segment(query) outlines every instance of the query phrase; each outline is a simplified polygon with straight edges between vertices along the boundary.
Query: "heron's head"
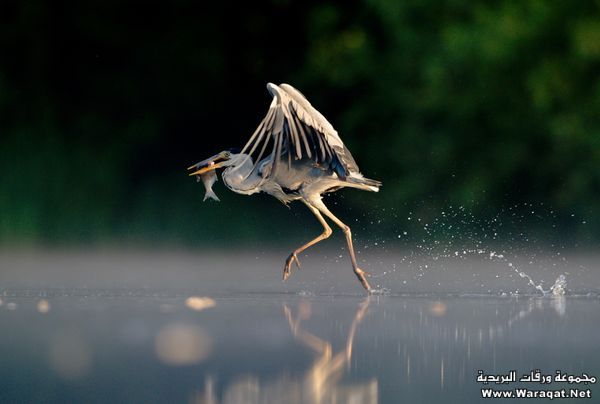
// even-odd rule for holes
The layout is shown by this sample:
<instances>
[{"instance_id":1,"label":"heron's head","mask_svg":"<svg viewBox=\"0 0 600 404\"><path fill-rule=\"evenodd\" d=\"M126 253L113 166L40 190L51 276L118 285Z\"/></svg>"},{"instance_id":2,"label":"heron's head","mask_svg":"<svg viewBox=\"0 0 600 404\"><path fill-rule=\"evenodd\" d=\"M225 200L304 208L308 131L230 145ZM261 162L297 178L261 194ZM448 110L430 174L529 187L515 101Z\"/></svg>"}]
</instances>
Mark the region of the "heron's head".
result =
<instances>
[{"instance_id":1,"label":"heron's head","mask_svg":"<svg viewBox=\"0 0 600 404\"><path fill-rule=\"evenodd\" d=\"M210 171L215 170L222 167L227 167L234 164L239 152L237 149L229 149L221 152L207 159L188 167L188 170L195 170L188 175L191 176L196 176L204 174Z\"/></svg>"}]
</instances>

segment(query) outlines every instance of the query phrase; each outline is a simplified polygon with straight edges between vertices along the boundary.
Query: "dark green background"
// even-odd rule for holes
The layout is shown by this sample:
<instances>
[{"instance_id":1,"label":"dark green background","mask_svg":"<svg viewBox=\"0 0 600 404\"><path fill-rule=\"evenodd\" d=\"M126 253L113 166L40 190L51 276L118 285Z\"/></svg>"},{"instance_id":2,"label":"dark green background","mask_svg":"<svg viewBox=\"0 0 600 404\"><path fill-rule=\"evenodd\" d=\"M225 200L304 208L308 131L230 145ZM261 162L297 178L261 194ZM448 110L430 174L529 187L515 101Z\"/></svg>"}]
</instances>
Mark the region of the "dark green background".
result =
<instances>
[{"instance_id":1,"label":"dark green background","mask_svg":"<svg viewBox=\"0 0 600 404\"><path fill-rule=\"evenodd\" d=\"M383 0L339 2L292 1L250 2L244 7L230 2L173 1L167 2L5 0L0 3L0 242L6 244L155 243L193 244L283 238L309 217L300 205L291 212L271 198L235 196L218 183L215 188L223 203L202 205L203 187L186 176L186 167L223 149L243 145L265 113L270 101L264 84L286 82L298 87L338 130L366 176L384 181L380 194L345 191L332 208L346 220L391 236L411 227L410 215L432 221L444 212L467 211L471 221L492 219L519 224L543 239L561 237L592 244L600 239L600 1L449 1Z\"/></svg>"}]
</instances>

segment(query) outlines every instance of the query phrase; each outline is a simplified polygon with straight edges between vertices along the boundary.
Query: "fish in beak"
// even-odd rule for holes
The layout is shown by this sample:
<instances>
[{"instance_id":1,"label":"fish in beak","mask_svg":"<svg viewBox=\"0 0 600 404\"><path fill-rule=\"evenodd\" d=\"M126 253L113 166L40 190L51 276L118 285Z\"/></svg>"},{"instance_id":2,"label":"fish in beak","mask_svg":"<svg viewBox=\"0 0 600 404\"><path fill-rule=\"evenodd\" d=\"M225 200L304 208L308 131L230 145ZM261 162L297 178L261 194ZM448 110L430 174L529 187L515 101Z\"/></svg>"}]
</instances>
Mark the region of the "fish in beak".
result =
<instances>
[{"instance_id":1,"label":"fish in beak","mask_svg":"<svg viewBox=\"0 0 600 404\"><path fill-rule=\"evenodd\" d=\"M226 152L222 152L205 160L188 167L188 170L196 170L189 174L191 176L196 176L198 182L201 180L205 188L205 195L203 200L212 199L219 202L220 200L212 189L213 184L218 180L215 170L223 165L228 158Z\"/></svg>"},{"instance_id":2,"label":"fish in beak","mask_svg":"<svg viewBox=\"0 0 600 404\"><path fill-rule=\"evenodd\" d=\"M205 188L205 195L203 199L203 203L205 200L210 199L217 201L221 201L217 196L212 189L213 184L218 180L217 178L216 171L212 170L198 176L198 180L201 179Z\"/></svg>"}]
</instances>

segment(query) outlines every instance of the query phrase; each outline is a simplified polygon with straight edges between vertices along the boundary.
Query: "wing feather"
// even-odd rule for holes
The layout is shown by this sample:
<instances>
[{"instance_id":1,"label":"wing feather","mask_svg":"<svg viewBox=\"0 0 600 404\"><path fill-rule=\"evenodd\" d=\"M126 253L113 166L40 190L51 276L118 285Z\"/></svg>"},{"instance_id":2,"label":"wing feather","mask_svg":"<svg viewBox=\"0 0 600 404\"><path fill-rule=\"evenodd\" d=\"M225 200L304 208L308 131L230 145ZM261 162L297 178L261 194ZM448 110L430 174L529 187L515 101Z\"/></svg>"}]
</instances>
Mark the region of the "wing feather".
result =
<instances>
[{"instance_id":1,"label":"wing feather","mask_svg":"<svg viewBox=\"0 0 600 404\"><path fill-rule=\"evenodd\" d=\"M296 159L302 159L302 150L300 140L300 136L303 136L301 125L298 125L295 119L291 118L289 121L290 128L292 133L293 139L292 143L293 143L295 149L296 155L295 154ZM290 152L291 155L291 149Z\"/></svg>"},{"instance_id":2,"label":"wing feather","mask_svg":"<svg viewBox=\"0 0 600 404\"><path fill-rule=\"evenodd\" d=\"M287 84L276 86L268 83L267 87L273 98L269 110L244 147L242 153L248 152L249 157L254 157L256 151L261 148L254 161L254 171L265 154L267 147L271 144L270 158L272 166L267 175L273 175L276 171L280 159L288 152L287 164L292 165L292 159L299 160L304 158L313 159L318 164L328 167L336 172L342 179L351 173L359 173L359 169L350 153L341 140L337 132L322 114L313 107L310 103L298 90Z\"/></svg>"},{"instance_id":3,"label":"wing feather","mask_svg":"<svg viewBox=\"0 0 600 404\"><path fill-rule=\"evenodd\" d=\"M291 118L296 124L299 129L299 134L300 138L302 141L302 143L307 151L307 155L309 158L311 157L308 150L309 149L308 145L307 132L310 129L304 125L297 117L298 116L292 116ZM300 141L297 147L301 149L301 146ZM297 157L301 159L301 154L299 153Z\"/></svg>"},{"instance_id":4,"label":"wing feather","mask_svg":"<svg viewBox=\"0 0 600 404\"><path fill-rule=\"evenodd\" d=\"M275 104L276 103L272 102L267 114L260 123L240 153L245 153L250 146L254 142L258 135L263 133L267 127L269 127L271 123L271 119L272 119L275 112Z\"/></svg>"},{"instance_id":5,"label":"wing feather","mask_svg":"<svg viewBox=\"0 0 600 404\"><path fill-rule=\"evenodd\" d=\"M272 137L267 137L259 154L256 160L255 159L255 164L249 175L253 173L258 167L258 162L260 162Z\"/></svg>"}]
</instances>

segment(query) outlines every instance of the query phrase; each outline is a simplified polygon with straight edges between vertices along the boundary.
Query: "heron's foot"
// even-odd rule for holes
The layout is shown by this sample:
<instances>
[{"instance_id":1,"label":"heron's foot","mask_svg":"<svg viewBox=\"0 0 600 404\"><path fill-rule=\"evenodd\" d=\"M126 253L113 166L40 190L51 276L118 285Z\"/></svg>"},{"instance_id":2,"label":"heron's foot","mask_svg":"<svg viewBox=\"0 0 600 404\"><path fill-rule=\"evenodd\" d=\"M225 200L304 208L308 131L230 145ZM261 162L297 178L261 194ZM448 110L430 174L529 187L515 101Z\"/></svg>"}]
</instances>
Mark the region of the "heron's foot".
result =
<instances>
[{"instance_id":1,"label":"heron's foot","mask_svg":"<svg viewBox=\"0 0 600 404\"><path fill-rule=\"evenodd\" d=\"M283 280L285 281L291 274L291 266L293 262L295 262L299 270L300 266L300 263L298 259L297 255L294 251L287 257L283 272Z\"/></svg>"},{"instance_id":2,"label":"heron's foot","mask_svg":"<svg viewBox=\"0 0 600 404\"><path fill-rule=\"evenodd\" d=\"M364 288L369 292L371 292L371 288L367 280L366 281L366 276L370 275L366 272L357 267L353 269L359 281Z\"/></svg>"}]
</instances>

